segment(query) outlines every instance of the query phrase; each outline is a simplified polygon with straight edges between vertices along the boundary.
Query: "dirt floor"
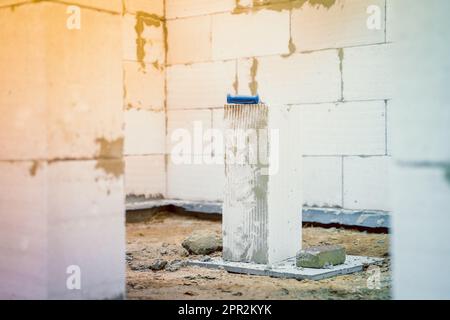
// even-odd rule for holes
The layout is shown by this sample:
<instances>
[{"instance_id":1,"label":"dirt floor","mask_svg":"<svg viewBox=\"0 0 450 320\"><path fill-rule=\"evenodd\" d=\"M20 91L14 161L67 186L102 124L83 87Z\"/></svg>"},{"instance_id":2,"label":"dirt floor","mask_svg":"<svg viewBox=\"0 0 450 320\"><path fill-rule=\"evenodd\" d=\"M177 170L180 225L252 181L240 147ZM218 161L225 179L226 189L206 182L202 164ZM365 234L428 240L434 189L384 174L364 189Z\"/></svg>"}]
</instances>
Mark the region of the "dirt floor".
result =
<instances>
[{"instance_id":1,"label":"dirt floor","mask_svg":"<svg viewBox=\"0 0 450 320\"><path fill-rule=\"evenodd\" d=\"M181 246L181 242L194 231L205 230L221 232L221 220L200 218L191 215L166 212L151 213L147 212L130 212L127 217L127 299L295 299L390 299L391 276L388 252L389 244L389 234L377 234L333 228L329 229L313 227L303 228L303 246L308 247L313 245L338 244L345 246L348 255L362 255L385 258L385 262L378 268L371 267L363 272L319 281L311 281L232 274L222 270L214 270L182 265L187 259L200 258L199 256L189 256L186 250ZM220 256L220 251L211 256ZM156 272L150 269L163 269Z\"/></svg>"}]
</instances>

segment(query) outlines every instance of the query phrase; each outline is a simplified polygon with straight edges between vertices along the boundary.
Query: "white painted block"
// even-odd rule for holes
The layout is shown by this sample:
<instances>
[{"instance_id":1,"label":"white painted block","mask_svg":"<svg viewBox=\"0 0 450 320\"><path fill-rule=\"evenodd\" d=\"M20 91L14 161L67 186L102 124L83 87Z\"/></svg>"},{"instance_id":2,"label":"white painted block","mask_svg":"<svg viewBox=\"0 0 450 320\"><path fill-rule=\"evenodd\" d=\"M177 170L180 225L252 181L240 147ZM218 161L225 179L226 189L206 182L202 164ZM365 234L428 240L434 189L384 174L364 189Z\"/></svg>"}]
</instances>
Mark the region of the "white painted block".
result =
<instances>
[{"instance_id":1,"label":"white painted block","mask_svg":"<svg viewBox=\"0 0 450 320\"><path fill-rule=\"evenodd\" d=\"M122 209L121 215L80 219L48 226L48 271L49 275L48 288L48 299L123 299L125 290L125 219L123 207L116 207L116 211ZM69 275L66 271L70 265L79 267L81 278L81 290L68 290L66 285ZM67 203L68 206L80 203L77 199L73 197L74 201Z\"/></svg>"},{"instance_id":2,"label":"white painted block","mask_svg":"<svg viewBox=\"0 0 450 320\"><path fill-rule=\"evenodd\" d=\"M201 15L206 15L214 13L230 11L234 9L235 5L235 0L213 0L215 1L207 0L165 0L166 10L166 18L169 19Z\"/></svg>"},{"instance_id":3,"label":"white painted block","mask_svg":"<svg viewBox=\"0 0 450 320\"><path fill-rule=\"evenodd\" d=\"M46 257L47 231L47 223L46 219L47 207L47 166L45 162L33 162L29 161L19 162L6 162L0 161L0 224L1 228L0 237L0 299L46 299L47 265Z\"/></svg>"},{"instance_id":4,"label":"white painted block","mask_svg":"<svg viewBox=\"0 0 450 320\"><path fill-rule=\"evenodd\" d=\"M394 88L393 75L391 65L393 57L393 46L388 43L383 45L375 45L351 48L347 48L343 50L343 91L345 100L379 100L392 98Z\"/></svg>"},{"instance_id":5,"label":"white painted block","mask_svg":"<svg viewBox=\"0 0 450 320\"><path fill-rule=\"evenodd\" d=\"M231 140L227 140L225 161L225 186L223 210L223 259L229 261L273 264L294 256L301 247L301 219L300 215L302 204L301 157L296 157L292 154L301 154L300 144L291 144L292 139L298 139L300 134L298 124L300 115L298 110L282 106L267 106L263 104L257 105L225 105L225 129L234 131L238 136L243 134L240 130L257 130L258 140L248 139L244 146ZM266 150L269 157L261 157L260 150ZM245 155L241 161L235 162L240 154ZM259 155L256 159L251 156L253 150Z\"/></svg>"},{"instance_id":6,"label":"white painted block","mask_svg":"<svg viewBox=\"0 0 450 320\"><path fill-rule=\"evenodd\" d=\"M124 213L123 195L124 193L123 181L124 171L124 161L119 159L117 160L62 161L53 162L48 165L48 191L49 195L47 221L50 226L73 221L80 220L101 219L111 217L121 217Z\"/></svg>"},{"instance_id":7,"label":"white painted block","mask_svg":"<svg viewBox=\"0 0 450 320\"><path fill-rule=\"evenodd\" d=\"M289 51L288 47L289 43L289 11L283 11L280 12L264 10L249 14L237 14L225 13L212 16L212 56L214 60L218 60L243 57L247 57L276 54L287 54Z\"/></svg>"},{"instance_id":8,"label":"white painted block","mask_svg":"<svg viewBox=\"0 0 450 320\"><path fill-rule=\"evenodd\" d=\"M384 42L385 38L385 0L348 0L343 2L337 2L329 8L320 6L312 5L307 2L300 8L292 10L291 23L291 32L293 43L297 51L307 51L331 48L338 48L378 43ZM368 21L372 22L372 17L375 24L369 24L374 29L370 29L366 26Z\"/></svg>"},{"instance_id":9,"label":"white painted block","mask_svg":"<svg viewBox=\"0 0 450 320\"><path fill-rule=\"evenodd\" d=\"M344 203L344 208L348 209L369 210L378 210L391 211L391 206L389 194L389 175L388 170L391 158L386 156L384 157L345 157L343 167Z\"/></svg>"},{"instance_id":10,"label":"white painted block","mask_svg":"<svg viewBox=\"0 0 450 320\"><path fill-rule=\"evenodd\" d=\"M143 12L151 14L154 14L161 17L164 17L164 0L123 0L125 1L125 5L126 11L135 14L138 12Z\"/></svg>"},{"instance_id":11,"label":"white painted block","mask_svg":"<svg viewBox=\"0 0 450 320\"><path fill-rule=\"evenodd\" d=\"M55 26L66 25L66 7L55 3L41 3L31 7L21 5L13 11L2 11L2 37L12 45L5 47L0 55L0 63L4 68L1 78L6 94L0 96L2 106L5 110L1 119L0 138L5 149L1 157L10 159L55 158L87 158L99 155L98 139L114 140L122 137L122 67L117 63L121 58L116 46L120 38L120 16L82 8L83 26L85 31L76 32ZM39 27L22 26L17 28L16 21L29 20L31 25L37 24ZM30 62L23 66L23 59ZM111 31L105 35L103 29Z\"/></svg>"},{"instance_id":12,"label":"white painted block","mask_svg":"<svg viewBox=\"0 0 450 320\"><path fill-rule=\"evenodd\" d=\"M44 162L1 162L0 167L0 176L5 184L0 187L0 223L3 229L0 235L0 271L1 283L0 296L9 299L86 298L90 299L117 298L124 293L124 254L125 250L124 223L123 179L120 172L124 170L120 160L101 160L99 161L69 161L53 162L48 165ZM67 276L67 267L71 265L77 265L81 267L82 290L69 291L66 286Z\"/></svg>"},{"instance_id":13,"label":"white painted block","mask_svg":"<svg viewBox=\"0 0 450 320\"><path fill-rule=\"evenodd\" d=\"M337 50L324 51L307 54L294 54L287 58L279 57L265 57L257 59L256 77L258 92L263 100L270 105L281 103L286 104L321 102L331 102L339 100L341 96L341 84L339 68L339 60ZM239 83L249 83L253 79L246 78L239 79Z\"/></svg>"},{"instance_id":14,"label":"white painted block","mask_svg":"<svg viewBox=\"0 0 450 320\"><path fill-rule=\"evenodd\" d=\"M211 154L210 149L211 138L207 131L211 129L212 121L212 111L209 109L205 109L201 110L175 110L167 112L167 134L166 147L167 153L175 155L194 154L198 155L203 154ZM187 148L182 148L184 144Z\"/></svg>"},{"instance_id":15,"label":"white painted block","mask_svg":"<svg viewBox=\"0 0 450 320\"><path fill-rule=\"evenodd\" d=\"M448 214L450 210L450 183L449 174L450 163L445 167L409 167L393 166L391 172L392 189L396 191L393 195L394 210L393 229L394 234L392 248L394 254L393 265L395 275L393 284L394 296L398 299L450 299L450 279L443 275L443 270L450 270L450 256L446 253L450 252L450 239L448 229L450 218Z\"/></svg>"},{"instance_id":16,"label":"white painted block","mask_svg":"<svg viewBox=\"0 0 450 320\"><path fill-rule=\"evenodd\" d=\"M171 64L190 63L194 62L207 61L211 59L211 16L199 16L196 17L172 20L167 20L168 43L167 64Z\"/></svg>"},{"instance_id":17,"label":"white painted block","mask_svg":"<svg viewBox=\"0 0 450 320\"><path fill-rule=\"evenodd\" d=\"M224 174L224 165L206 164L175 164L169 157L167 176L167 198L171 199L194 200L217 201L221 201L223 198Z\"/></svg>"},{"instance_id":18,"label":"white painted block","mask_svg":"<svg viewBox=\"0 0 450 320\"><path fill-rule=\"evenodd\" d=\"M138 15L125 14L122 18L122 31L123 53L123 59L129 61L137 61L143 65L150 64L156 64L163 67L165 63L165 40L163 22L157 17L148 16L144 14Z\"/></svg>"},{"instance_id":19,"label":"white painted block","mask_svg":"<svg viewBox=\"0 0 450 320\"><path fill-rule=\"evenodd\" d=\"M293 106L300 108L301 116L300 125L302 134L301 139L305 155L386 155L386 120L385 105L384 101L372 101L370 102L353 102L333 104L326 104Z\"/></svg>"},{"instance_id":20,"label":"white painted block","mask_svg":"<svg viewBox=\"0 0 450 320\"><path fill-rule=\"evenodd\" d=\"M165 196L166 182L165 157L164 155L151 155L149 156L129 156L125 157L125 187L126 195L141 196L148 198L157 198Z\"/></svg>"},{"instance_id":21,"label":"white painted block","mask_svg":"<svg viewBox=\"0 0 450 320\"><path fill-rule=\"evenodd\" d=\"M226 62L200 63L189 65L176 65L167 67L167 99L168 109L199 108L218 107L222 106L226 100L227 93L234 92L233 85L235 78L235 65L234 61L228 61Z\"/></svg>"},{"instance_id":22,"label":"white painted block","mask_svg":"<svg viewBox=\"0 0 450 320\"><path fill-rule=\"evenodd\" d=\"M46 134L47 119L46 106L46 75L45 66L42 62L45 58L45 43L43 39L45 32L45 25L41 20L44 13L41 5L29 6L25 5L16 8L14 11L9 9L0 10L0 37L4 43L0 52L0 85L1 89L0 94L0 143L1 147L0 156L2 160L45 158L47 149ZM22 24L18 27L17 21L28 21L28 23Z\"/></svg>"},{"instance_id":23,"label":"white painted block","mask_svg":"<svg viewBox=\"0 0 450 320\"><path fill-rule=\"evenodd\" d=\"M164 108L165 94L165 75L164 70L161 66L156 67L152 65L147 64L144 70L138 62L130 61L126 61L123 63L124 71L124 81L125 99L124 104L127 109L133 108L157 111L162 111Z\"/></svg>"},{"instance_id":24,"label":"white painted block","mask_svg":"<svg viewBox=\"0 0 450 320\"><path fill-rule=\"evenodd\" d=\"M89 9L82 9L81 14L83 18L82 28L79 32L59 27L66 25L67 15L65 6L53 3L44 3L45 13L43 21L47 21L47 32L45 36L46 50L47 89L48 145L48 159L83 158L102 156L98 141L100 139L111 141L122 138L123 110L123 72L121 62L121 54L118 46L120 42L121 16L104 13Z\"/></svg>"},{"instance_id":25,"label":"white painted block","mask_svg":"<svg viewBox=\"0 0 450 320\"><path fill-rule=\"evenodd\" d=\"M165 153L165 116L164 112L157 112L142 110L131 109L125 111L125 134L124 153L127 155L138 155L161 154Z\"/></svg>"},{"instance_id":26,"label":"white painted block","mask_svg":"<svg viewBox=\"0 0 450 320\"><path fill-rule=\"evenodd\" d=\"M342 190L342 157L303 157L303 201L305 206L316 207L343 207Z\"/></svg>"},{"instance_id":27,"label":"white painted block","mask_svg":"<svg viewBox=\"0 0 450 320\"><path fill-rule=\"evenodd\" d=\"M100 160L96 161L65 161L50 163L48 170L48 212L47 216L48 230L48 246L47 250L48 264L48 298L77 299L120 298L124 291L125 266L124 262L125 244L125 232L124 223L125 218L123 177L124 163L120 160ZM79 266L81 271L81 290L67 290L66 283L68 275L67 268L72 265Z\"/></svg>"}]
</instances>

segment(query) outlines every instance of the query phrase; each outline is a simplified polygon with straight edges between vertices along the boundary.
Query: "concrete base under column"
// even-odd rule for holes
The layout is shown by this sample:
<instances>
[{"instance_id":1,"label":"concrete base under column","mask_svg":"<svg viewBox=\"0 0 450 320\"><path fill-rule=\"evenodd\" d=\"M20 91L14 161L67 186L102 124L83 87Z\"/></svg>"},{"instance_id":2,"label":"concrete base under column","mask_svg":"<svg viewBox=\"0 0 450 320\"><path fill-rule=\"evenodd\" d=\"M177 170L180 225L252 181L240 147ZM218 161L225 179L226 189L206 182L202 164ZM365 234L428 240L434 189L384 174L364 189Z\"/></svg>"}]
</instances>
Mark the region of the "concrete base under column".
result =
<instances>
[{"instance_id":1,"label":"concrete base under column","mask_svg":"<svg viewBox=\"0 0 450 320\"><path fill-rule=\"evenodd\" d=\"M381 258L375 258L360 256L355 256L347 255L345 264L335 266L325 269L320 269L300 268L295 266L295 258L292 258L280 263L270 266L260 264L233 262L224 261L220 258L214 258L209 261L196 261L194 260L188 261L188 265L217 269L223 269L229 272L253 275L268 276L280 278L290 278L300 280L320 280L336 276L354 273L363 271L364 267L369 265L382 263L383 259Z\"/></svg>"}]
</instances>

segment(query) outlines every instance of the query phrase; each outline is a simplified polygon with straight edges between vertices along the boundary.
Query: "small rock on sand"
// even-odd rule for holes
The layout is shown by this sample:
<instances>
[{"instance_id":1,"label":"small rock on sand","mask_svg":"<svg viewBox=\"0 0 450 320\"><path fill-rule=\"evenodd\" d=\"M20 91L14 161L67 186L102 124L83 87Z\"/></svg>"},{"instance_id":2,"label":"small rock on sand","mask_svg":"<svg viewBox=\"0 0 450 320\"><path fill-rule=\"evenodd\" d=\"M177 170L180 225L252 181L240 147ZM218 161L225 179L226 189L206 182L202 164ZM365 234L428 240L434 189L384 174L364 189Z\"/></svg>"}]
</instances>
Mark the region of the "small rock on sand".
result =
<instances>
[{"instance_id":1,"label":"small rock on sand","mask_svg":"<svg viewBox=\"0 0 450 320\"><path fill-rule=\"evenodd\" d=\"M222 240L219 234L213 232L205 231L198 231L193 233L187 238L183 241L182 245L189 253L199 255L207 255L222 249Z\"/></svg>"},{"instance_id":2,"label":"small rock on sand","mask_svg":"<svg viewBox=\"0 0 450 320\"><path fill-rule=\"evenodd\" d=\"M181 260L174 260L170 262L169 262L167 266L166 265L166 270L172 272L178 271L180 269L185 266L186 266L186 262Z\"/></svg>"},{"instance_id":3,"label":"small rock on sand","mask_svg":"<svg viewBox=\"0 0 450 320\"><path fill-rule=\"evenodd\" d=\"M164 268L167 264L167 261L165 260L159 259L155 259L150 262L148 266L150 270L157 271L164 269Z\"/></svg>"}]
</instances>

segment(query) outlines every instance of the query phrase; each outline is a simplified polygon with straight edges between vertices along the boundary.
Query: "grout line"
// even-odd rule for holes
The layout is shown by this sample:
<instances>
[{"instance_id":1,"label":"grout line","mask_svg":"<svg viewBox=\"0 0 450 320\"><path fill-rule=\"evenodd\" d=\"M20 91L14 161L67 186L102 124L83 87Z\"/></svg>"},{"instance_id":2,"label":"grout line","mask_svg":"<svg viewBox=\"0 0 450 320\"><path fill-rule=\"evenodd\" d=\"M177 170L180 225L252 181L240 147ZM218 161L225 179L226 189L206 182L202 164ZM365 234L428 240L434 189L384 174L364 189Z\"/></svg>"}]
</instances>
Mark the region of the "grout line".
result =
<instances>
[{"instance_id":1,"label":"grout line","mask_svg":"<svg viewBox=\"0 0 450 320\"><path fill-rule=\"evenodd\" d=\"M193 15L176 17L166 18L167 21L179 20L183 20L188 19L202 17L218 15L229 13L231 14L232 11L218 11L214 12L200 14L197 14ZM167 17L167 12L165 12L165 17Z\"/></svg>"},{"instance_id":2,"label":"grout line","mask_svg":"<svg viewBox=\"0 0 450 320\"><path fill-rule=\"evenodd\" d=\"M329 104L342 104L360 102L379 102L390 101L390 99L371 99L363 100L365 99L361 99L359 100L348 100L340 101L340 100L320 102L307 102L289 103L285 103L286 106L295 108L298 106L322 105ZM180 107L182 108L177 107L173 107L167 110L171 112L176 111L188 111L199 110L218 109L222 109L223 105L219 105L215 106L192 107Z\"/></svg>"},{"instance_id":3,"label":"grout line","mask_svg":"<svg viewBox=\"0 0 450 320\"><path fill-rule=\"evenodd\" d=\"M196 64L202 64L220 62L224 62L231 61L237 59L246 59L257 58L282 57L285 53L279 53L277 54L258 55L252 56L242 56L213 60L214 59L208 60L203 60L171 64L167 64L166 67L183 66L190 66ZM338 47L334 47L317 49L309 50L297 51L290 56L299 55L312 54L317 52L330 51L342 49L362 48L374 46L390 45L390 42L383 41L383 42L372 43L368 44L354 45Z\"/></svg>"},{"instance_id":4,"label":"grout line","mask_svg":"<svg viewBox=\"0 0 450 320\"><path fill-rule=\"evenodd\" d=\"M159 156L163 156L167 153L149 153L135 154L131 153L129 154L125 154L123 155L124 159L126 157L139 157L156 156L154 157Z\"/></svg>"},{"instance_id":5,"label":"grout line","mask_svg":"<svg viewBox=\"0 0 450 320\"><path fill-rule=\"evenodd\" d=\"M69 6L72 5L85 9L92 10L100 12L108 13L114 15L118 15L122 16L122 12L118 12L116 11L99 8L87 6L88 5L83 5L76 3L71 3L70 1L56 0L51 0L53 1L47 0L43 0L43 2L47 2L56 3Z\"/></svg>"},{"instance_id":6,"label":"grout line","mask_svg":"<svg viewBox=\"0 0 450 320\"><path fill-rule=\"evenodd\" d=\"M450 162L442 161L425 161L415 160L409 161L401 160L397 160L395 161L396 165L403 167L416 168L443 169L449 172L450 172Z\"/></svg>"},{"instance_id":7,"label":"grout line","mask_svg":"<svg viewBox=\"0 0 450 320\"><path fill-rule=\"evenodd\" d=\"M0 10L3 9L11 9L17 7L18 7L29 4L34 4L39 3L36 1L30 0L24 1L13 4L10 4L2 6L0 4Z\"/></svg>"}]
</instances>

